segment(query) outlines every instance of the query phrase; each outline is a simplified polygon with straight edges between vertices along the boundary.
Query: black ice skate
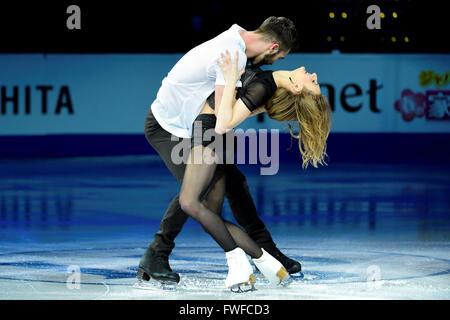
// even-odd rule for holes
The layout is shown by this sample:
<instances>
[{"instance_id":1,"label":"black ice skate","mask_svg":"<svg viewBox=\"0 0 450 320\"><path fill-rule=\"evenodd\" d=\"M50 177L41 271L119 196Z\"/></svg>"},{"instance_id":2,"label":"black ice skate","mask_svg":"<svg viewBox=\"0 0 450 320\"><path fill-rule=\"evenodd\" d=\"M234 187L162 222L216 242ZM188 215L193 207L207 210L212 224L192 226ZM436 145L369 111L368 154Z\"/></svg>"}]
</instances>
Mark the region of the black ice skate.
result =
<instances>
[{"instance_id":1,"label":"black ice skate","mask_svg":"<svg viewBox=\"0 0 450 320\"><path fill-rule=\"evenodd\" d=\"M266 252L267 252L281 263L288 272L290 274L295 274L301 272L301 265L299 262L287 257L277 248L275 244L270 244L272 245L266 245L262 246Z\"/></svg>"},{"instance_id":2,"label":"black ice skate","mask_svg":"<svg viewBox=\"0 0 450 320\"><path fill-rule=\"evenodd\" d=\"M149 247L140 261L137 275L138 283L135 287L143 289L154 289L175 290L180 278L179 274L173 272L169 265L168 256L160 253L156 253Z\"/></svg>"}]
</instances>

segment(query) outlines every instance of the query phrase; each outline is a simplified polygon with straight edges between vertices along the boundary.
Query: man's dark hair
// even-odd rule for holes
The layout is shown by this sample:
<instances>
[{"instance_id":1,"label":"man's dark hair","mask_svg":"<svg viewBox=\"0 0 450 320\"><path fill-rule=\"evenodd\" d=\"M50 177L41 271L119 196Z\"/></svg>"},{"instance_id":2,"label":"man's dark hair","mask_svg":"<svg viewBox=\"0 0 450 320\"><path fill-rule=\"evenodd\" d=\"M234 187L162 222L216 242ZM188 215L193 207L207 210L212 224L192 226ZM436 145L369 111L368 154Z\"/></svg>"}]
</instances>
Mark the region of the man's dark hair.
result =
<instances>
[{"instance_id":1,"label":"man's dark hair","mask_svg":"<svg viewBox=\"0 0 450 320\"><path fill-rule=\"evenodd\" d=\"M285 17L278 17L272 16L267 18L255 32L262 35L264 40L278 43L279 45L280 51L284 51L296 48L298 44L298 37L295 25L291 20Z\"/></svg>"}]
</instances>

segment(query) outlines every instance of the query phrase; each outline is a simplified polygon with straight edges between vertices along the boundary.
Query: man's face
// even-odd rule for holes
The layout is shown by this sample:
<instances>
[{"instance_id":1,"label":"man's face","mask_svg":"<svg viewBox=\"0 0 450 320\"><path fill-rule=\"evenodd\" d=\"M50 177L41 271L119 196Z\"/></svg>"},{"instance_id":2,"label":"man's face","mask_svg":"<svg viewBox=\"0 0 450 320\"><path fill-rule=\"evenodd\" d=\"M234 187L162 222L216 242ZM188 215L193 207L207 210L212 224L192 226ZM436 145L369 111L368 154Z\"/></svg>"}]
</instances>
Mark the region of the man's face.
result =
<instances>
[{"instance_id":1,"label":"man's face","mask_svg":"<svg viewBox=\"0 0 450 320\"><path fill-rule=\"evenodd\" d=\"M252 64L256 66L267 65L271 65L279 59L284 59L284 57L288 54L290 50L284 51L280 51L277 49L276 51L268 49L267 51L257 56L252 59Z\"/></svg>"}]
</instances>

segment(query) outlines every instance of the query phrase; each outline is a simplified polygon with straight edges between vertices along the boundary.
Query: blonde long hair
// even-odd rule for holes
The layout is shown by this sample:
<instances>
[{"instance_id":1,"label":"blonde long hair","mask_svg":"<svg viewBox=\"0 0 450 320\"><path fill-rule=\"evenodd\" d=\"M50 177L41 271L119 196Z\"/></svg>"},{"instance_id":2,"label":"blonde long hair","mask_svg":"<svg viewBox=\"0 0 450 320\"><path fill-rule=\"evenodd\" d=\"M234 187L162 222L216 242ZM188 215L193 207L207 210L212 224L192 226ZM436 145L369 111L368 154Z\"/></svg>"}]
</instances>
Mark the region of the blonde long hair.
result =
<instances>
[{"instance_id":1,"label":"blonde long hair","mask_svg":"<svg viewBox=\"0 0 450 320\"><path fill-rule=\"evenodd\" d=\"M292 130L291 125L289 125L289 130L292 137L297 138L302 159L302 168L305 170L310 163L317 169L318 163L322 165L328 165L325 161L325 156L328 156L326 152L326 143L331 127L331 108L326 98L322 95L314 95L311 91L303 88L301 94L292 94L283 88L278 88L265 107L270 118L281 122L294 121L299 122L299 134L295 135Z\"/></svg>"}]
</instances>

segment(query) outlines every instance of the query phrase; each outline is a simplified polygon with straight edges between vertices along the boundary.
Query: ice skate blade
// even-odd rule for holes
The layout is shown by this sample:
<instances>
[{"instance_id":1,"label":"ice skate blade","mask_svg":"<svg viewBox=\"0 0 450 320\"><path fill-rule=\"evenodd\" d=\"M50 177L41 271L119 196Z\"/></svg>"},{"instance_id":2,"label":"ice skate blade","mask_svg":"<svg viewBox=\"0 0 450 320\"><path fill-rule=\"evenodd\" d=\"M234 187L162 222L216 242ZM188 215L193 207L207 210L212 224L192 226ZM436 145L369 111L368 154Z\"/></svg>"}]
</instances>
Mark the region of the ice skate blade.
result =
<instances>
[{"instance_id":1,"label":"ice skate blade","mask_svg":"<svg viewBox=\"0 0 450 320\"><path fill-rule=\"evenodd\" d=\"M304 279L304 274L301 272L297 274L290 275L293 280L300 280Z\"/></svg>"},{"instance_id":2,"label":"ice skate blade","mask_svg":"<svg viewBox=\"0 0 450 320\"><path fill-rule=\"evenodd\" d=\"M133 285L133 288L145 290L164 290L171 291L176 290L177 286L177 282L165 281L161 281L153 279L151 279L148 281L137 280L139 281Z\"/></svg>"},{"instance_id":3,"label":"ice skate blade","mask_svg":"<svg viewBox=\"0 0 450 320\"><path fill-rule=\"evenodd\" d=\"M276 274L280 281L278 285L283 287L287 286L291 283L293 279L292 279L287 271L283 266Z\"/></svg>"},{"instance_id":4,"label":"ice skate blade","mask_svg":"<svg viewBox=\"0 0 450 320\"><path fill-rule=\"evenodd\" d=\"M253 284L249 284L248 282L245 283L237 284L230 287L230 291L234 293L244 293L254 291L256 291L256 289Z\"/></svg>"},{"instance_id":5,"label":"ice skate blade","mask_svg":"<svg viewBox=\"0 0 450 320\"><path fill-rule=\"evenodd\" d=\"M257 289L253 286L256 281L254 274L251 274L249 278L249 281L242 283L236 284L230 287L230 291L234 293L243 293L247 292L254 291Z\"/></svg>"},{"instance_id":6,"label":"ice skate blade","mask_svg":"<svg viewBox=\"0 0 450 320\"><path fill-rule=\"evenodd\" d=\"M145 272L143 268L138 268L138 271L136 276L139 281L149 281L151 277Z\"/></svg>"},{"instance_id":7,"label":"ice skate blade","mask_svg":"<svg viewBox=\"0 0 450 320\"><path fill-rule=\"evenodd\" d=\"M282 280L280 282L279 286L286 287L290 285L293 281L292 277L288 276L286 277Z\"/></svg>"}]
</instances>

